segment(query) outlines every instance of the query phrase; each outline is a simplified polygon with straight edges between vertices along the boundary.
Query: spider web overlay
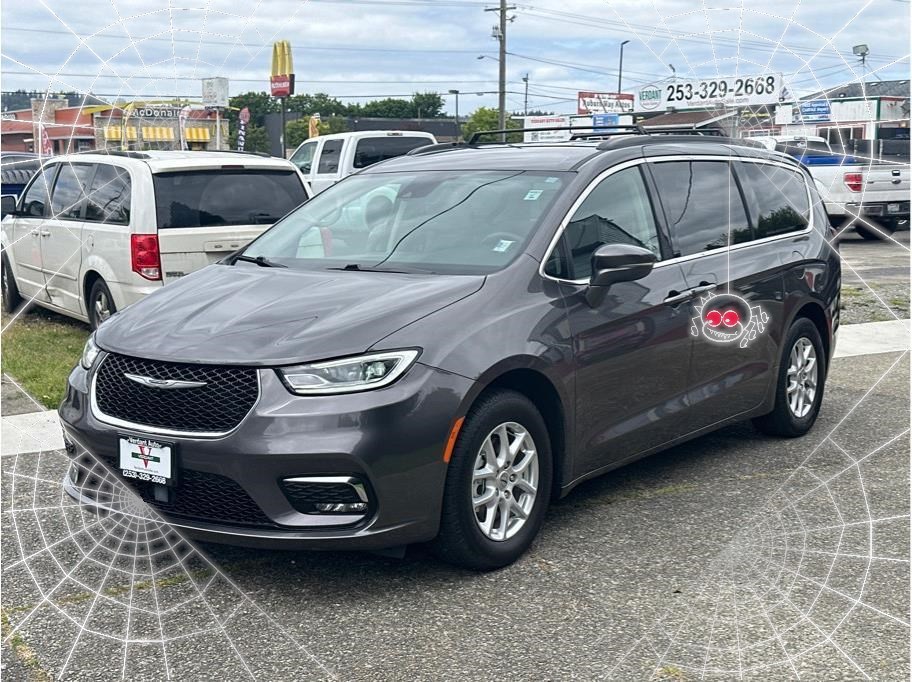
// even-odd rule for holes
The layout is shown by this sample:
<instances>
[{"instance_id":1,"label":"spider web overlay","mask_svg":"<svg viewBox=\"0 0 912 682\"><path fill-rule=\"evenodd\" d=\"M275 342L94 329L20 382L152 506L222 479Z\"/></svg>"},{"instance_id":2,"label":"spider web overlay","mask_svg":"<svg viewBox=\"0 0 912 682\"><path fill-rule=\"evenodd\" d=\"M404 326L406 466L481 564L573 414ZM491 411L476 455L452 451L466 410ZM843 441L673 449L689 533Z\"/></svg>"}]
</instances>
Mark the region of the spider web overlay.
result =
<instances>
[{"instance_id":1,"label":"spider web overlay","mask_svg":"<svg viewBox=\"0 0 912 682\"><path fill-rule=\"evenodd\" d=\"M707 538L715 551L679 600L637 632L605 635L592 646L613 652L604 658L601 675L611 679L745 679L816 678L822 670L851 679L901 679L909 670L886 669L851 636L862 630L882 640L909 637L909 602L882 599L897 584L908 585L909 481L883 481L885 463L908 462L908 429L866 431L884 404L883 385L898 373L908 374L908 353L890 356L828 433L817 429L805 439L809 450L762 502L721 537ZM0 459L0 551L2 555L2 637L15 647L20 638L36 649L44 670L65 679L148 679L150 669L167 679L334 679L345 677L311 655L311 641L303 641L270 614L269 606L241 589L228 574L137 497L89 454L85 466L104 483L108 511L96 515L83 509L64 492L61 481L71 462L63 452L44 450ZM79 51L97 57L99 74L118 78L118 93L100 99L168 97L179 75L229 75L253 63L266 64L270 43L308 16L301 2L278 31L261 31L258 21L269 11L268 2L252 3L243 14L212 0L201 6L168 6L129 15L114 1L108 23L87 37L42 1L47 17L76 38L77 45L56 73L46 73L28 62L3 54L5 67L30 70L48 81L48 90L89 89L68 81L69 60ZM687 11L667 15L657 7L651 31L628 23L620 3L597 4L600 15L620 23L662 66L672 59L687 66L679 75L714 73L725 76L768 71L775 55L789 55L795 68L784 76L790 89L824 85L818 73L831 75L836 67L846 72L845 81L862 80L865 74L836 48L842 29L827 37L796 21L801 5L782 17L741 5L725 8L687 5ZM99 35L116 28L130 36L130 48L115 54L104 53ZM752 29L752 19L779 19L782 30L766 35ZM168 15L168 30L156 33L143 32L143 19ZM691 59L693 37L711 46L711 61ZM147 56L151 40L167 40L171 54L163 59ZM224 58L205 60L204 40L222 41ZM843 257L844 275L854 274L894 318L899 318ZM741 41L768 44L765 60L740 47ZM232 33L209 27L228 16L236 23ZM795 40L821 46L809 53L788 47ZM867 2L846 18L846 26L863 18ZM127 57L140 61L139 70L123 71ZM887 235L886 248L908 248ZM6 433L3 439L26 440L29 434ZM520 20L530 6L519 5ZM883 490L906 492L886 497ZM21 311L3 326L14 325Z\"/></svg>"}]
</instances>

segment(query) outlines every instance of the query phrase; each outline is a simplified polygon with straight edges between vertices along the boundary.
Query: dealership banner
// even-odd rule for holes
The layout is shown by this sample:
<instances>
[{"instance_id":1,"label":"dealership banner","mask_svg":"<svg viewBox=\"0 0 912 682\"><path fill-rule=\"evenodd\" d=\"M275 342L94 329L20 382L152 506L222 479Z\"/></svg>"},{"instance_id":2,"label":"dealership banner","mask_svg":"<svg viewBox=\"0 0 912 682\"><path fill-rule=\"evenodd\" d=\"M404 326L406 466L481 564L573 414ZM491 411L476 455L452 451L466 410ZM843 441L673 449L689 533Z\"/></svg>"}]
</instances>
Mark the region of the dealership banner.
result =
<instances>
[{"instance_id":1,"label":"dealership banner","mask_svg":"<svg viewBox=\"0 0 912 682\"><path fill-rule=\"evenodd\" d=\"M782 93L783 84L781 73L694 80L679 80L659 85L650 85L640 88L635 94L634 111L639 112L664 111L672 108L679 109L717 107L759 106L779 103Z\"/></svg>"},{"instance_id":2,"label":"dealership banner","mask_svg":"<svg viewBox=\"0 0 912 682\"><path fill-rule=\"evenodd\" d=\"M605 93L581 91L578 94L578 114L584 115L602 113L629 113L633 111L634 105L634 96L626 93Z\"/></svg>"},{"instance_id":3,"label":"dealership banner","mask_svg":"<svg viewBox=\"0 0 912 682\"><path fill-rule=\"evenodd\" d=\"M801 102L796 106L792 105L792 123L821 122L827 122L831 120L831 109L830 102L825 99L820 100L813 100Z\"/></svg>"},{"instance_id":4,"label":"dealership banner","mask_svg":"<svg viewBox=\"0 0 912 682\"><path fill-rule=\"evenodd\" d=\"M250 117L249 108L245 106L239 113L239 123L237 139L237 151L243 152L245 147L246 130Z\"/></svg>"}]
</instances>

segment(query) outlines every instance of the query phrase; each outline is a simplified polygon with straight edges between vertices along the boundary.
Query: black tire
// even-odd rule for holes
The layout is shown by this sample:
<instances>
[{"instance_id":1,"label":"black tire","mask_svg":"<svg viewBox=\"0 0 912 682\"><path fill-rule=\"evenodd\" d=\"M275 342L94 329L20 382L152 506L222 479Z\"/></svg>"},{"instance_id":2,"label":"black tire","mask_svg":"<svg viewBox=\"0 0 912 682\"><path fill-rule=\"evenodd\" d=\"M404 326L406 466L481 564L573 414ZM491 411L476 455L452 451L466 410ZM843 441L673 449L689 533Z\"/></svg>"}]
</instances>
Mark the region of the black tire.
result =
<instances>
[{"instance_id":1,"label":"black tire","mask_svg":"<svg viewBox=\"0 0 912 682\"><path fill-rule=\"evenodd\" d=\"M775 405L773 410L768 414L753 420L755 427L762 432L767 434L792 438L804 435L811 429L818 416L824 391L827 370L823 344L817 327L807 318L801 317L794 321L785 338L779 363ZM810 342L816 357L815 369L816 373L816 391L809 411L800 417L791 409L788 391L789 381L788 377L792 351L802 339Z\"/></svg>"},{"instance_id":2,"label":"black tire","mask_svg":"<svg viewBox=\"0 0 912 682\"><path fill-rule=\"evenodd\" d=\"M9 314L13 314L22 301L8 258L6 254L2 254L2 263L0 263L0 267L2 267L2 299L4 311Z\"/></svg>"},{"instance_id":3,"label":"black tire","mask_svg":"<svg viewBox=\"0 0 912 682\"><path fill-rule=\"evenodd\" d=\"M880 232L860 224L855 226L856 231L864 240L886 240L888 235L892 235L897 230L897 221L893 219L882 219L877 221L877 226Z\"/></svg>"},{"instance_id":4,"label":"black tire","mask_svg":"<svg viewBox=\"0 0 912 682\"><path fill-rule=\"evenodd\" d=\"M89 297L86 302L87 312L91 328L94 330L107 319L116 312L116 307L109 289L104 281L99 278L93 284L90 290ZM102 311L107 311L106 316Z\"/></svg>"},{"instance_id":5,"label":"black tire","mask_svg":"<svg viewBox=\"0 0 912 682\"><path fill-rule=\"evenodd\" d=\"M548 430L542 417L531 401L521 394L511 390L497 390L481 397L467 414L454 448L447 475L439 535L431 544L431 549L441 560L472 570L487 571L503 567L514 562L528 549L543 523L551 495L552 459ZM538 480L529 515L511 537L499 540L491 539L482 532L473 505L473 472L482 445L497 427L510 422L518 424L529 434L537 451ZM502 492L497 487L501 476L494 476L490 483L504 499L522 500L523 490L511 494L512 488ZM493 521L503 517L493 516Z\"/></svg>"}]
</instances>

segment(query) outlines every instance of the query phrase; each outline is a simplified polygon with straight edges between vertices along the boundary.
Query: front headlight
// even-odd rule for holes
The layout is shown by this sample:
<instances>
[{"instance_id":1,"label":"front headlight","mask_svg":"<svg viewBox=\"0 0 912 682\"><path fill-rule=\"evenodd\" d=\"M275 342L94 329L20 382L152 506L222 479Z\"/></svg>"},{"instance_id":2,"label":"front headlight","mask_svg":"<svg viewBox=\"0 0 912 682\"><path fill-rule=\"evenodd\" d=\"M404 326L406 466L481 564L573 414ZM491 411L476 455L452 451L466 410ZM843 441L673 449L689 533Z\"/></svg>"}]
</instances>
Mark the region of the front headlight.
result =
<instances>
[{"instance_id":1,"label":"front headlight","mask_svg":"<svg viewBox=\"0 0 912 682\"><path fill-rule=\"evenodd\" d=\"M84 347L80 362L82 367L87 370L91 369L100 352L100 350L94 341L94 332L88 339Z\"/></svg>"},{"instance_id":2,"label":"front headlight","mask_svg":"<svg viewBox=\"0 0 912 682\"><path fill-rule=\"evenodd\" d=\"M318 395L364 391L382 387L390 384L402 375L414 363L420 352L416 350L400 350L369 354L330 361L314 363L278 369L279 373L290 390L300 395Z\"/></svg>"}]
</instances>

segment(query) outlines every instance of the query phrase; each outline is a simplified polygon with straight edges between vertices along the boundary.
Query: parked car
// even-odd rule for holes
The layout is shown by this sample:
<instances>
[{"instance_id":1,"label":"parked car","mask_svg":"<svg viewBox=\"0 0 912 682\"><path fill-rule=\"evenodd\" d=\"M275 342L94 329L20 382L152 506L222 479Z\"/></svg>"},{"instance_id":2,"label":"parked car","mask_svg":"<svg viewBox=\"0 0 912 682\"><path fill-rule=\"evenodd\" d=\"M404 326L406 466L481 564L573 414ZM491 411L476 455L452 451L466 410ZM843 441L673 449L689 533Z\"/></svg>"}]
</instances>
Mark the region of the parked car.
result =
<instances>
[{"instance_id":1,"label":"parked car","mask_svg":"<svg viewBox=\"0 0 912 682\"><path fill-rule=\"evenodd\" d=\"M290 158L306 177L315 193L321 192L345 177L361 169L382 161L403 155L415 148L436 143L436 138L430 133L414 131L374 131L352 132L320 136L306 140L295 151Z\"/></svg>"},{"instance_id":2,"label":"parked car","mask_svg":"<svg viewBox=\"0 0 912 682\"><path fill-rule=\"evenodd\" d=\"M878 223L876 230L861 222L854 224L855 231L866 240L881 239L893 233L901 223L908 223L910 182L908 165L857 158L832 149L827 141L819 137L781 136L765 138L748 138L768 145L770 141L775 142L774 149L792 156L807 166L825 203L831 222L838 226L856 216Z\"/></svg>"},{"instance_id":3,"label":"parked car","mask_svg":"<svg viewBox=\"0 0 912 682\"><path fill-rule=\"evenodd\" d=\"M237 250L310 196L306 181L292 164L282 159L226 152L149 151L59 156L47 162L16 201L4 196L4 218L0 226L2 245L2 293L5 310L12 312L23 297L39 305L90 323L93 328L115 313L156 290Z\"/></svg>"},{"instance_id":4,"label":"parked car","mask_svg":"<svg viewBox=\"0 0 912 682\"><path fill-rule=\"evenodd\" d=\"M513 562L527 549L542 525L549 504L589 478L736 421L751 419L764 432L795 438L808 432L818 415L838 324L840 264L822 202L807 171L789 157L717 137L626 134L601 140L539 144L482 144L422 150L369 167L311 199L241 251L152 295L107 321L87 343L59 412L74 464L64 483L69 494L89 506L117 505L92 468L97 457L183 533L207 540L267 547L381 549L427 541L442 558L473 569L492 569ZM394 198L366 224L357 210L368 194Z\"/></svg>"},{"instance_id":5,"label":"parked car","mask_svg":"<svg viewBox=\"0 0 912 682\"><path fill-rule=\"evenodd\" d=\"M0 194L18 196L35 173L41 166L41 160L37 154L26 152L1 152L0 157Z\"/></svg>"}]
</instances>

